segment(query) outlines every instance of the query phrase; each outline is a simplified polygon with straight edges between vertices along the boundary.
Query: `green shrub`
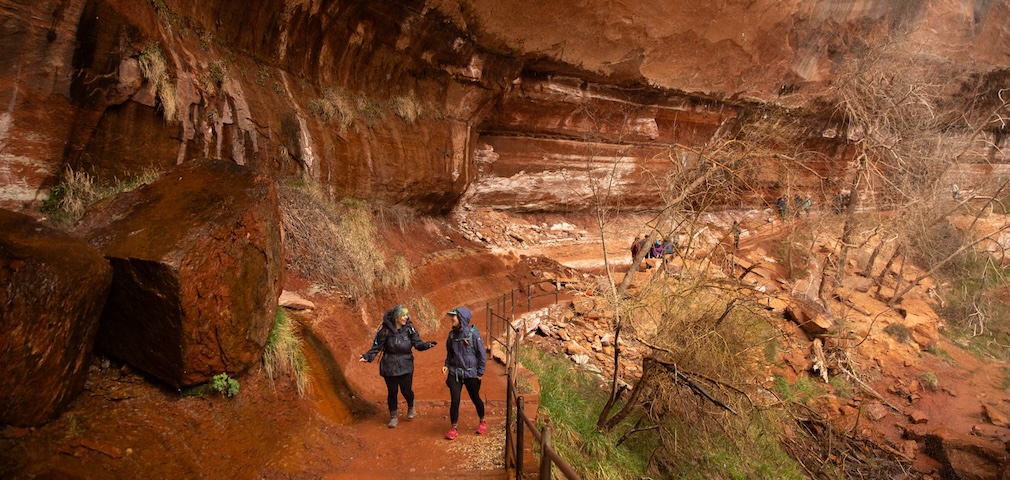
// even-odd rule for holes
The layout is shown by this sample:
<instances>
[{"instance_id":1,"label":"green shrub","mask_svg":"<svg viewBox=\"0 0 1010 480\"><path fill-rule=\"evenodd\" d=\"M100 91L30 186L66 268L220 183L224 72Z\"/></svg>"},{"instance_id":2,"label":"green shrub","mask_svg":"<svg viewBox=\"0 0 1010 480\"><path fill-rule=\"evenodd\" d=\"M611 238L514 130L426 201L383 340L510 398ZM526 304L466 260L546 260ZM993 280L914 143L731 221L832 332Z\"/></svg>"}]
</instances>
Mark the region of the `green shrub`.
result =
<instances>
[{"instance_id":1,"label":"green shrub","mask_svg":"<svg viewBox=\"0 0 1010 480\"><path fill-rule=\"evenodd\" d=\"M224 395L227 397L233 397L239 393L240 386L238 381L228 376L227 373L221 373L212 377L211 388L215 391Z\"/></svg>"},{"instance_id":2,"label":"green shrub","mask_svg":"<svg viewBox=\"0 0 1010 480\"><path fill-rule=\"evenodd\" d=\"M577 369L564 357L552 356L538 349L523 348L521 362L538 376L540 387L540 410L551 422L554 448L586 479L635 479L642 478L649 460L648 455L656 446L632 449L627 445L644 440L645 436L632 437L635 441L616 446L617 437L599 431L596 427L597 416L606 400L605 392L599 388L597 381L585 371Z\"/></svg>"}]
</instances>

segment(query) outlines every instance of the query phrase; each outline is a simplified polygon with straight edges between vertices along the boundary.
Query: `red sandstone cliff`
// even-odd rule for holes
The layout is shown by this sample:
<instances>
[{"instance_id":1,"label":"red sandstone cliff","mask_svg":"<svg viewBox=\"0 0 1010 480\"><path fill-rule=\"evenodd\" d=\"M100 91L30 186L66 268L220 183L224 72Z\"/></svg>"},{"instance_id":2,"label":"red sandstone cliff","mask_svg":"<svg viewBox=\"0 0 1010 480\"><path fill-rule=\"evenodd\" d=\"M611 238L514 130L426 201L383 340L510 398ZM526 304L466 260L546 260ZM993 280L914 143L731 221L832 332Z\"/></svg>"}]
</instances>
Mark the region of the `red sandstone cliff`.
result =
<instances>
[{"instance_id":1,"label":"red sandstone cliff","mask_svg":"<svg viewBox=\"0 0 1010 480\"><path fill-rule=\"evenodd\" d=\"M88 171L105 181L127 177L145 168L162 169L195 157L223 157L279 178L317 180L334 198L349 195L436 212L448 211L471 186L468 200L473 204L535 210L569 209L583 204L584 190L557 187L572 181L564 172L585 166L586 157L619 158L626 205L647 205L655 197L641 179L675 168L676 149L697 146L743 111L762 101L785 106L809 106L827 95L837 72L863 59L875 46L887 43L937 81L950 81L952 92L967 79L1006 71L1010 9L1004 2L768 1L689 2L502 2L479 0L368 2L256 0L246 1L0 0L0 108L0 206L32 211L67 166ZM844 156L829 148L823 174L838 174ZM833 126L826 123L807 132L811 140L823 139ZM599 119L619 117L624 130L601 126ZM163 59L164 77L149 68Z\"/></svg>"}]
</instances>

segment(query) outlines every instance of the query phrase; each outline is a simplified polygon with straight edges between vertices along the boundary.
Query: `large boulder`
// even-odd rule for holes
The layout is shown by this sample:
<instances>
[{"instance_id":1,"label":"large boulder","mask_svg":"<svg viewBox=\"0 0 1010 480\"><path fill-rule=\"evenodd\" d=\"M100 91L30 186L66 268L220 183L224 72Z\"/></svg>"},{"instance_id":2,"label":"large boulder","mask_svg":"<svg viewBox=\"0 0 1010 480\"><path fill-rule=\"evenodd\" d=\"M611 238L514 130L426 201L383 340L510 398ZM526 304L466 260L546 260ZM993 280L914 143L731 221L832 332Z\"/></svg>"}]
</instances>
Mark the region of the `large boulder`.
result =
<instances>
[{"instance_id":1,"label":"large boulder","mask_svg":"<svg viewBox=\"0 0 1010 480\"><path fill-rule=\"evenodd\" d=\"M277 194L273 182L245 167L223 160L200 159L187 162L147 186L94 205L77 228L110 260L115 274L95 346L175 387L204 383L219 373L237 374L259 361L272 324L282 288L282 244Z\"/></svg>"},{"instance_id":2,"label":"large boulder","mask_svg":"<svg viewBox=\"0 0 1010 480\"><path fill-rule=\"evenodd\" d=\"M112 271L108 263L98 252L83 241L48 227L23 214L0 210L0 424L31 426L42 424L57 414L83 389L101 313L112 281Z\"/></svg>"}]
</instances>

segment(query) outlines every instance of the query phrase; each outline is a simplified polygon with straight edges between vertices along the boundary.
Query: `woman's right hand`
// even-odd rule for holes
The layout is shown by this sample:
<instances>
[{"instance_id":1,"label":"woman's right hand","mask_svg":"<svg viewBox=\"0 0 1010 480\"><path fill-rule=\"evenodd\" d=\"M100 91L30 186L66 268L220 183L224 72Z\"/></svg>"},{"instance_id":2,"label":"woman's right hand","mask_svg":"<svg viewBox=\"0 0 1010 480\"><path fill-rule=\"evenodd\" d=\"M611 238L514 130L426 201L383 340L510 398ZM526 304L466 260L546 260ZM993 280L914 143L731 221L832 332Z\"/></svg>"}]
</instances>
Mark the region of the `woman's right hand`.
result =
<instances>
[{"instance_id":1,"label":"woman's right hand","mask_svg":"<svg viewBox=\"0 0 1010 480\"><path fill-rule=\"evenodd\" d=\"M444 365L441 369L443 375L447 375L448 371L448 368L445 366Z\"/></svg>"},{"instance_id":2,"label":"woman's right hand","mask_svg":"<svg viewBox=\"0 0 1010 480\"><path fill-rule=\"evenodd\" d=\"M365 356L360 356L359 358L359 362L367 362L367 360L363 357Z\"/></svg>"}]
</instances>

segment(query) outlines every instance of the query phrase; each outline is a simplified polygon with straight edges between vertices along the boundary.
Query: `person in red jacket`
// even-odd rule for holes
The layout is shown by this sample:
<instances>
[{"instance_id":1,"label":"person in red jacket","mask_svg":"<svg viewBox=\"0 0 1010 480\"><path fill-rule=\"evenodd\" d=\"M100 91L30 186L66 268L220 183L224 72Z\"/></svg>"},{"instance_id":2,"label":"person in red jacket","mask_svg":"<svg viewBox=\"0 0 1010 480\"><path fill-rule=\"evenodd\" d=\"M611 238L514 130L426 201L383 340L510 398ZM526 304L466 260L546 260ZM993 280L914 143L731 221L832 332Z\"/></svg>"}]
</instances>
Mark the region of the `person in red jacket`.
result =
<instances>
[{"instance_id":1,"label":"person in red jacket","mask_svg":"<svg viewBox=\"0 0 1010 480\"><path fill-rule=\"evenodd\" d=\"M453 318L453 326L448 335L446 343L447 356L442 371L446 378L446 383L449 388L451 397L450 412L451 430L446 434L445 439L453 440L458 434L457 428L462 389L465 387L470 398L474 404L480 421L475 433L484 434L487 428L485 417L485 406L480 396L481 379L485 372L486 364L486 353L480 332L470 324L472 315L468 308L460 306L447 313Z\"/></svg>"}]
</instances>

